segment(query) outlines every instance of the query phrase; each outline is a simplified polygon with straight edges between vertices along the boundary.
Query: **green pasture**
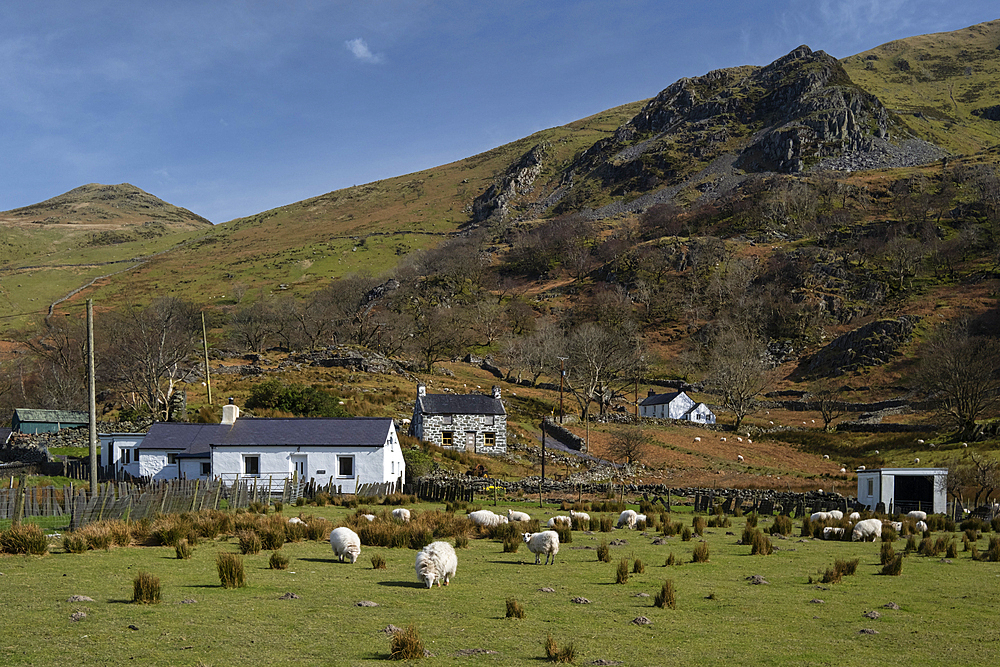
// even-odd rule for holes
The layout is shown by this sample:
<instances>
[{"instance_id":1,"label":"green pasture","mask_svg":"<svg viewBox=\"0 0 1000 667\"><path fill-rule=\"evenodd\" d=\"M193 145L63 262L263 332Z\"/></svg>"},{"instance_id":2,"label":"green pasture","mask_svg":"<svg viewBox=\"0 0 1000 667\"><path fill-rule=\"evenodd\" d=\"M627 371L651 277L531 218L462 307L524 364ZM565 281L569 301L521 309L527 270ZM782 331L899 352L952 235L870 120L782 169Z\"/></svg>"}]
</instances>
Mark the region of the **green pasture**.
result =
<instances>
[{"instance_id":1,"label":"green pasture","mask_svg":"<svg viewBox=\"0 0 1000 667\"><path fill-rule=\"evenodd\" d=\"M272 664L339 665L385 665L391 648L385 627L414 625L431 654L426 664L534 665L545 661L544 644L550 634L560 648L572 642L576 664L664 665L671 664L838 665L982 665L995 663L1000 630L994 620L1000 605L1000 564L974 561L962 550L953 560L909 554L898 577L879 575L879 543L822 542L795 536L772 539L777 550L770 556L750 556L750 547L737 544L746 519L733 517L729 527L706 529L709 563L690 562L697 539L668 538L659 546L656 531L574 532L572 542L562 544L554 566L537 565L523 543L517 553L503 553L502 543L486 538L470 539L468 549L458 549L458 571L450 586L428 590L416 581L413 550L364 547L357 564L337 563L327 543L295 542L282 547L291 562L287 571L268 569L269 551L244 557L249 586L234 590L221 588L214 561L217 552L239 552L234 536L199 542L190 560L177 560L173 547L131 547L69 555L56 540L46 557L0 556L0 665L96 664L193 665ZM133 579L142 570L161 578L162 602L156 605L131 604ZM856 574L833 584L819 584L823 571L839 559L860 559ZM555 506L513 501L501 506L524 510L544 523L551 515L568 513ZM676 610L655 608L652 599L668 578L676 588ZM642 561L646 570L617 585L614 574L622 558ZM312 514L340 521L347 508L285 508L284 515ZM507 598L515 598L526 610L526 619L505 619ZM598 562L596 547L614 539L610 563ZM387 568L373 570L371 556L383 555ZM691 514L674 513L672 519L691 526ZM91 596L95 602L68 603L71 595ZM436 505L416 504L414 513L442 508ZM750 584L752 575L761 575L768 584ZM681 565L663 565L671 552ZM75 622L69 616L82 610L87 617ZM762 516L759 527L766 529L772 520ZM646 626L632 622L641 616L651 621ZM360 601L374 601L378 606L358 607ZM901 553L906 541L900 538L894 546ZM299 599L279 599L290 592Z\"/></svg>"}]
</instances>

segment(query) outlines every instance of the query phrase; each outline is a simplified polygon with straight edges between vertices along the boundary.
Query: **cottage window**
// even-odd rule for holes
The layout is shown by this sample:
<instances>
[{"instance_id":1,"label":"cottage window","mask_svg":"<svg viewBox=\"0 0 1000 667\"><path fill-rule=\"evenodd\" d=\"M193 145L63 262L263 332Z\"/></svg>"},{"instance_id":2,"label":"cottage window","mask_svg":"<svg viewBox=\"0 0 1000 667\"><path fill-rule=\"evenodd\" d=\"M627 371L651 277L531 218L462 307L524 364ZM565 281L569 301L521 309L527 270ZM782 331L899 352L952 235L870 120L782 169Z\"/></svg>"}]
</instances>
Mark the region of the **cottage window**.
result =
<instances>
[{"instance_id":1,"label":"cottage window","mask_svg":"<svg viewBox=\"0 0 1000 667\"><path fill-rule=\"evenodd\" d=\"M451 425L453 422L453 416L451 415L443 415L441 418L441 423L447 425Z\"/></svg>"},{"instance_id":2,"label":"cottage window","mask_svg":"<svg viewBox=\"0 0 1000 667\"><path fill-rule=\"evenodd\" d=\"M122 454L123 458L122 459L123 464L129 464L130 462L131 449L123 449Z\"/></svg>"},{"instance_id":3,"label":"cottage window","mask_svg":"<svg viewBox=\"0 0 1000 667\"><path fill-rule=\"evenodd\" d=\"M489 447L494 447L496 444L496 434L492 432L486 432L484 435L484 446Z\"/></svg>"},{"instance_id":4,"label":"cottage window","mask_svg":"<svg viewBox=\"0 0 1000 667\"><path fill-rule=\"evenodd\" d=\"M494 424L494 419L495 419L493 415L487 415L483 417L483 425L486 426L493 426Z\"/></svg>"},{"instance_id":5,"label":"cottage window","mask_svg":"<svg viewBox=\"0 0 1000 667\"><path fill-rule=\"evenodd\" d=\"M168 465L172 465L177 463L177 454L175 453L168 453L167 456L167 463Z\"/></svg>"},{"instance_id":6,"label":"cottage window","mask_svg":"<svg viewBox=\"0 0 1000 667\"><path fill-rule=\"evenodd\" d=\"M340 456L338 459L338 477L347 478L354 478L354 456Z\"/></svg>"},{"instance_id":7,"label":"cottage window","mask_svg":"<svg viewBox=\"0 0 1000 667\"><path fill-rule=\"evenodd\" d=\"M452 446L454 443L454 433L450 431L442 432L442 446Z\"/></svg>"},{"instance_id":8,"label":"cottage window","mask_svg":"<svg viewBox=\"0 0 1000 667\"><path fill-rule=\"evenodd\" d=\"M211 475L211 462L202 462L200 465L201 472L201 476L205 476L206 477Z\"/></svg>"},{"instance_id":9,"label":"cottage window","mask_svg":"<svg viewBox=\"0 0 1000 667\"><path fill-rule=\"evenodd\" d=\"M259 456L244 456L244 474L250 476L259 476L260 472L259 461Z\"/></svg>"}]
</instances>

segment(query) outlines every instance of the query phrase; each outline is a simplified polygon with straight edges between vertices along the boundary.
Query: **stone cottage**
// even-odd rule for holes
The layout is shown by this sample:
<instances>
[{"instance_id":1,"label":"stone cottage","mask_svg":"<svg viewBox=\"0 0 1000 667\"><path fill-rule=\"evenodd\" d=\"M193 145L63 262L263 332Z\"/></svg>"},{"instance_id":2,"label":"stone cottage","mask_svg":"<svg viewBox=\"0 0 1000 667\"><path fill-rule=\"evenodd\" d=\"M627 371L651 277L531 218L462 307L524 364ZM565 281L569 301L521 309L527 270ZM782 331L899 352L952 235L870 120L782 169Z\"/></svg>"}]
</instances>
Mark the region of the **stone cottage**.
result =
<instances>
[{"instance_id":1,"label":"stone cottage","mask_svg":"<svg viewBox=\"0 0 1000 667\"><path fill-rule=\"evenodd\" d=\"M477 393L461 395L447 394L427 394L425 384L419 384L410 429L411 434L418 439L440 445L445 448L487 454L505 453L507 445L506 426L506 412L501 397L501 389L497 386L492 387L492 396Z\"/></svg>"}]
</instances>

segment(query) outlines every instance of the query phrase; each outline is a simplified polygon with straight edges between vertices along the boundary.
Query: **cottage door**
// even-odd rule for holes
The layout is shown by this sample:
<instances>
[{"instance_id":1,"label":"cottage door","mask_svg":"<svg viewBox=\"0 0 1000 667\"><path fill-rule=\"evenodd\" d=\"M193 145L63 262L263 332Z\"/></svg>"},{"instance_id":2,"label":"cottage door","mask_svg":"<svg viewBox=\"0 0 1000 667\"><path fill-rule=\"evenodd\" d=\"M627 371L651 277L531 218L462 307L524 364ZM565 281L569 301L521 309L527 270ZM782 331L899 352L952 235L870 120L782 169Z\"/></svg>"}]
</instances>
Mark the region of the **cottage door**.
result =
<instances>
[{"instance_id":1,"label":"cottage door","mask_svg":"<svg viewBox=\"0 0 1000 667\"><path fill-rule=\"evenodd\" d=\"M465 447L466 451L476 452L476 432L466 432L466 443Z\"/></svg>"},{"instance_id":2,"label":"cottage door","mask_svg":"<svg viewBox=\"0 0 1000 667\"><path fill-rule=\"evenodd\" d=\"M300 482L307 481L307 455L301 454L292 455L293 470Z\"/></svg>"}]
</instances>

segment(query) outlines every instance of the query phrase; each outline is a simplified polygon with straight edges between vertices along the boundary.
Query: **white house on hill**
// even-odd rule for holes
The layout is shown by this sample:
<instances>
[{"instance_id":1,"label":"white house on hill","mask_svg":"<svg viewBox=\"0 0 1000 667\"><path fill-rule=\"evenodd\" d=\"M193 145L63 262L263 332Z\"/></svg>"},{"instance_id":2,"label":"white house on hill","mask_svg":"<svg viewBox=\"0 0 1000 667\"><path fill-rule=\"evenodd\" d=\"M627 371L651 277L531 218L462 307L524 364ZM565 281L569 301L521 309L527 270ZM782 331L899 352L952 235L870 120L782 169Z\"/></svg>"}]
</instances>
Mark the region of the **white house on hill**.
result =
<instances>
[{"instance_id":1,"label":"white house on hill","mask_svg":"<svg viewBox=\"0 0 1000 667\"><path fill-rule=\"evenodd\" d=\"M663 394L657 394L650 388L648 397L641 402L639 408L641 417L663 418L685 420L703 424L716 424L716 417L709 407L704 403L697 403L682 391Z\"/></svg>"},{"instance_id":2,"label":"white house on hill","mask_svg":"<svg viewBox=\"0 0 1000 667\"><path fill-rule=\"evenodd\" d=\"M156 479L175 479L220 478L226 481L245 478L262 478L274 483L292 477L322 485L330 483L341 488L344 493L354 493L360 484L404 481L405 464L393 421L389 418L307 419L240 419L238 406L226 405L223 410L222 424L197 424L170 422L155 422L137 447L136 475Z\"/></svg>"}]
</instances>

